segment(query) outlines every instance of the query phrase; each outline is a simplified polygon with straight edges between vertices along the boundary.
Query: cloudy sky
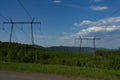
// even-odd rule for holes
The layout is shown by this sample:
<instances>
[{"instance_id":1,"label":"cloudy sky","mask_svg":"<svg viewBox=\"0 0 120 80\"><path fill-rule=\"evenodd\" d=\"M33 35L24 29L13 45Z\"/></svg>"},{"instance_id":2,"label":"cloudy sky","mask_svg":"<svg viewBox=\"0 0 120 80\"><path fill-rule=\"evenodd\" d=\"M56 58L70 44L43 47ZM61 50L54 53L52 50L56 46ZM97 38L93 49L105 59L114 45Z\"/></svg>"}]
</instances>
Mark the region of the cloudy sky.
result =
<instances>
[{"instance_id":1,"label":"cloudy sky","mask_svg":"<svg viewBox=\"0 0 120 80\"><path fill-rule=\"evenodd\" d=\"M9 41L10 27L12 25L4 24L2 23L8 21L9 21L10 17L13 21L32 21L31 17L32 18L35 18L35 21L41 21L41 26L39 25L34 25L34 32L35 44L41 45L46 47L49 46L79 46L79 41L75 41L75 38L82 37L93 37L95 36L102 39L96 41L97 47L114 48L120 48L120 43L119 45L120 39L120 9L119 4L120 6L120 0L0 0L0 41ZM31 44L31 36L30 25L14 25L12 41L14 42L18 42L27 44ZM91 46L92 48L92 41L83 41L83 46Z\"/></svg>"}]
</instances>

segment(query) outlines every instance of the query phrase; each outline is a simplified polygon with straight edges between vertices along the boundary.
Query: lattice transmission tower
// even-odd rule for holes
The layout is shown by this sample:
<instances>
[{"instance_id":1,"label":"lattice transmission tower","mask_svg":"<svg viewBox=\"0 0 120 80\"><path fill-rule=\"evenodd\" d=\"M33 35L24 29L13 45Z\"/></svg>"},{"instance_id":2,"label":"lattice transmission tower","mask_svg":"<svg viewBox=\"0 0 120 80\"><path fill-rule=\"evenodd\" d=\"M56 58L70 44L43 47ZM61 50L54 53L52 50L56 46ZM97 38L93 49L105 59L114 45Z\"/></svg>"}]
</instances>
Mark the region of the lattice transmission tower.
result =
<instances>
[{"instance_id":1,"label":"lattice transmission tower","mask_svg":"<svg viewBox=\"0 0 120 80\"><path fill-rule=\"evenodd\" d=\"M34 17L32 20L33 21L23 22L25 21L21 22L12 21L14 20L10 19L11 20L7 22L3 22L3 24L10 24L11 26L10 35L9 42L12 42L13 30L15 26L13 25L18 24L18 25L22 24L26 24L30 25L31 31L31 37L32 45L34 45L35 44L34 39L33 24L41 24L41 22L34 21Z\"/></svg>"},{"instance_id":2,"label":"lattice transmission tower","mask_svg":"<svg viewBox=\"0 0 120 80\"><path fill-rule=\"evenodd\" d=\"M96 52L96 40L100 40L100 38L92 37L82 37L80 36L79 38L75 38L75 40L79 40L80 42L80 48L79 53L82 53L82 44L83 40L92 40L93 41L94 53Z\"/></svg>"}]
</instances>

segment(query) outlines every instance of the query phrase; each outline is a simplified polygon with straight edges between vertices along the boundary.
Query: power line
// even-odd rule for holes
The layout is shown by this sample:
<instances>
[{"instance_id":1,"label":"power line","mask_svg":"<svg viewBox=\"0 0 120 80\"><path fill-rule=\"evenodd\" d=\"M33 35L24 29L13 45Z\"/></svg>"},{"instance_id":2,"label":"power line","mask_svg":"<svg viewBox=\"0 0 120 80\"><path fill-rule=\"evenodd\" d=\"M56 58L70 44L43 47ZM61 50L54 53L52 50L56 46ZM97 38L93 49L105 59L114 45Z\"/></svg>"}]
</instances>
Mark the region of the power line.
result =
<instances>
[{"instance_id":1,"label":"power line","mask_svg":"<svg viewBox=\"0 0 120 80\"><path fill-rule=\"evenodd\" d=\"M20 26L14 25L18 27L15 28L17 28L25 34L26 38L30 38L30 37L24 30L19 27ZM23 41L24 44L25 43L25 39L24 42L22 39L22 41L19 40L21 42ZM18 41L18 40L17 40L17 41Z\"/></svg>"},{"instance_id":2,"label":"power line","mask_svg":"<svg viewBox=\"0 0 120 80\"><path fill-rule=\"evenodd\" d=\"M24 30L18 27L17 27L19 30L23 32L26 36L26 37L31 38Z\"/></svg>"},{"instance_id":3,"label":"power line","mask_svg":"<svg viewBox=\"0 0 120 80\"><path fill-rule=\"evenodd\" d=\"M2 30L6 33L9 34L9 32L4 28L4 24L3 23L1 30ZM0 15L1 17L9 22L11 21L5 17L5 16L0 13ZM25 33L26 32L20 29L27 37L31 37L29 36ZM18 41L19 41L17 38L15 39ZM18 26L18 28L19 28L19 27Z\"/></svg>"},{"instance_id":4,"label":"power line","mask_svg":"<svg viewBox=\"0 0 120 80\"><path fill-rule=\"evenodd\" d=\"M116 10L110 15L107 17L112 17L113 16L120 11L120 8L119 8Z\"/></svg>"},{"instance_id":5,"label":"power line","mask_svg":"<svg viewBox=\"0 0 120 80\"><path fill-rule=\"evenodd\" d=\"M32 18L32 17L28 11L25 7L20 0L17 0L20 5L24 10L29 17L31 20Z\"/></svg>"},{"instance_id":6,"label":"power line","mask_svg":"<svg viewBox=\"0 0 120 80\"><path fill-rule=\"evenodd\" d=\"M75 40L79 40L80 42L80 51L79 51L81 54L82 50L82 44L83 40L92 40L93 41L94 51L95 54L96 50L96 43L95 45L96 41L96 40L100 40L100 38L92 37L82 37L80 36L79 38L75 38Z\"/></svg>"},{"instance_id":7,"label":"power line","mask_svg":"<svg viewBox=\"0 0 120 80\"><path fill-rule=\"evenodd\" d=\"M9 21L4 15L0 13L0 16L4 19L8 21Z\"/></svg>"},{"instance_id":8,"label":"power line","mask_svg":"<svg viewBox=\"0 0 120 80\"><path fill-rule=\"evenodd\" d=\"M12 41L13 29L15 24L30 24L31 30L31 35L32 45L34 45L34 41L33 28L33 24L41 24L41 22L35 22L34 19L32 21L28 22L18 22L12 21L12 20L11 18L11 22L3 22L3 24L11 24L11 28L10 37L10 41L9 39L10 43Z\"/></svg>"},{"instance_id":9,"label":"power line","mask_svg":"<svg viewBox=\"0 0 120 80\"><path fill-rule=\"evenodd\" d=\"M11 34L4 28L4 24L2 24L2 29L7 35ZM21 41L19 40L18 39L16 36L13 36L14 38L14 40Z\"/></svg>"},{"instance_id":10,"label":"power line","mask_svg":"<svg viewBox=\"0 0 120 80\"><path fill-rule=\"evenodd\" d=\"M114 11L114 12L107 16L109 17L113 17L116 13L120 12L120 8L118 8L118 9ZM98 26L96 25L98 24L94 25L94 26ZM104 34L103 37L105 36ZM96 35L95 34L95 36L96 36Z\"/></svg>"}]
</instances>

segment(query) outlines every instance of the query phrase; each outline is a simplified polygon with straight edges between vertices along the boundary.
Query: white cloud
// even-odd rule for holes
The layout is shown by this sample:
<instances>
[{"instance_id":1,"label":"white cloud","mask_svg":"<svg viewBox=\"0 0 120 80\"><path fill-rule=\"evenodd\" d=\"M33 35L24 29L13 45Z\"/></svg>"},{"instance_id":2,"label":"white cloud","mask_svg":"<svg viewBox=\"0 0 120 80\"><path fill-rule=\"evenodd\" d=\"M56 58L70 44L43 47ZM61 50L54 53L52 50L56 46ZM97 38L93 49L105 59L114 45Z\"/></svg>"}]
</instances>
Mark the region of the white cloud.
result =
<instances>
[{"instance_id":1,"label":"white cloud","mask_svg":"<svg viewBox=\"0 0 120 80\"><path fill-rule=\"evenodd\" d=\"M109 9L109 7L107 6L92 6L89 8L95 11L101 11Z\"/></svg>"},{"instance_id":2,"label":"white cloud","mask_svg":"<svg viewBox=\"0 0 120 80\"><path fill-rule=\"evenodd\" d=\"M35 35L33 36L38 39L42 39L49 38L47 36L43 35Z\"/></svg>"},{"instance_id":3,"label":"white cloud","mask_svg":"<svg viewBox=\"0 0 120 80\"><path fill-rule=\"evenodd\" d=\"M90 27L88 26L101 26L110 25L118 23L120 23L120 17L110 17L112 18L103 19L99 20L95 22L96 21L84 20L80 23L75 23L74 26L79 27L86 26Z\"/></svg>"},{"instance_id":4,"label":"white cloud","mask_svg":"<svg viewBox=\"0 0 120 80\"><path fill-rule=\"evenodd\" d=\"M102 19L101 20L94 22L96 21L85 20L78 24L76 22L77 27L85 26L88 28L84 29L83 29L79 32L75 34L76 36L83 35L88 35L92 33L95 33L102 32L100 33L104 32L102 33L106 32L110 32L120 30L120 17L110 17L112 18Z\"/></svg>"},{"instance_id":5,"label":"white cloud","mask_svg":"<svg viewBox=\"0 0 120 80\"><path fill-rule=\"evenodd\" d=\"M102 0L94 0L94 2L100 2L104 0Z\"/></svg>"},{"instance_id":6,"label":"white cloud","mask_svg":"<svg viewBox=\"0 0 120 80\"><path fill-rule=\"evenodd\" d=\"M97 26L90 27L86 29L84 29L77 33L76 35L83 35L81 36L87 35L92 33L103 32L111 32L116 30L120 30L120 26L113 25L111 26L103 26L95 27Z\"/></svg>"},{"instance_id":7,"label":"white cloud","mask_svg":"<svg viewBox=\"0 0 120 80\"><path fill-rule=\"evenodd\" d=\"M70 33L64 32L63 31L63 35L68 35Z\"/></svg>"},{"instance_id":8,"label":"white cloud","mask_svg":"<svg viewBox=\"0 0 120 80\"><path fill-rule=\"evenodd\" d=\"M88 7L86 7L74 4L61 4L61 6L63 6L68 7L81 9L84 8L84 9Z\"/></svg>"},{"instance_id":9,"label":"white cloud","mask_svg":"<svg viewBox=\"0 0 120 80\"><path fill-rule=\"evenodd\" d=\"M60 40L67 40L71 39L67 36L63 36L65 37L60 37Z\"/></svg>"},{"instance_id":10,"label":"white cloud","mask_svg":"<svg viewBox=\"0 0 120 80\"><path fill-rule=\"evenodd\" d=\"M78 25L81 26L88 26L89 25L90 26L95 24L95 23L89 20L84 20L83 22Z\"/></svg>"},{"instance_id":11,"label":"white cloud","mask_svg":"<svg viewBox=\"0 0 120 80\"><path fill-rule=\"evenodd\" d=\"M52 2L57 3L61 3L63 1L61 0L55 0Z\"/></svg>"},{"instance_id":12,"label":"white cloud","mask_svg":"<svg viewBox=\"0 0 120 80\"><path fill-rule=\"evenodd\" d=\"M73 25L76 27L89 26L95 25L95 22L93 22L89 20L85 20L80 23L74 23Z\"/></svg>"},{"instance_id":13,"label":"white cloud","mask_svg":"<svg viewBox=\"0 0 120 80\"><path fill-rule=\"evenodd\" d=\"M74 28L76 27L80 27L80 24L78 23L74 23L73 26L76 26L72 29L76 29Z\"/></svg>"}]
</instances>

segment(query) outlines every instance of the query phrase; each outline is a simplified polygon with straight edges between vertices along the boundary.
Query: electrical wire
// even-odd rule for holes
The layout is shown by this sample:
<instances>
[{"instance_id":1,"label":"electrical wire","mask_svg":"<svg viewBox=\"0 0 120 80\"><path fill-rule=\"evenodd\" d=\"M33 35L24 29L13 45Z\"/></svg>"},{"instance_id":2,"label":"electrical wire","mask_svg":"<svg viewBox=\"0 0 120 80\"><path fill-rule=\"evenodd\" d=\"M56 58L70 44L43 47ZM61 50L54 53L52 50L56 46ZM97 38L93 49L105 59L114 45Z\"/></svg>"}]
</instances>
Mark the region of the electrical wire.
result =
<instances>
[{"instance_id":1,"label":"electrical wire","mask_svg":"<svg viewBox=\"0 0 120 80\"><path fill-rule=\"evenodd\" d=\"M27 36L25 37L31 38L23 29L18 27L20 31L21 31Z\"/></svg>"},{"instance_id":2,"label":"electrical wire","mask_svg":"<svg viewBox=\"0 0 120 80\"><path fill-rule=\"evenodd\" d=\"M120 8L119 8L116 10L107 17L112 17L119 12L120 12ZM102 37L102 40L104 36L105 38L105 35L100 36ZM114 40L112 39L108 40L110 41ZM94 25L94 26L98 26L96 25L98 24ZM97 36L99 35L94 35ZM116 39L117 39L117 38L116 37ZM104 42L105 42L105 41L104 40ZM107 42L108 42L108 41L107 40Z\"/></svg>"},{"instance_id":3,"label":"electrical wire","mask_svg":"<svg viewBox=\"0 0 120 80\"><path fill-rule=\"evenodd\" d=\"M0 16L4 19L8 21L9 21L4 15L0 13Z\"/></svg>"},{"instance_id":4,"label":"electrical wire","mask_svg":"<svg viewBox=\"0 0 120 80\"><path fill-rule=\"evenodd\" d=\"M31 20L32 18L32 17L28 10L27 10L20 0L17 0L20 5L24 10L29 17Z\"/></svg>"},{"instance_id":5,"label":"electrical wire","mask_svg":"<svg viewBox=\"0 0 120 80\"><path fill-rule=\"evenodd\" d=\"M4 23L2 26L2 31L4 31L8 36L9 34L9 33L4 27ZM15 36L14 39L17 39L15 40L19 41Z\"/></svg>"},{"instance_id":6,"label":"electrical wire","mask_svg":"<svg viewBox=\"0 0 120 80\"><path fill-rule=\"evenodd\" d=\"M118 9L114 11L114 12L109 15L108 16L108 17L112 17L119 12L120 12L120 8L118 8ZM102 35L102 37L105 37L105 35ZM97 25L98 24L94 25L97 26Z\"/></svg>"},{"instance_id":7,"label":"electrical wire","mask_svg":"<svg viewBox=\"0 0 120 80\"><path fill-rule=\"evenodd\" d=\"M25 7L21 1L19 0L17 0L17 1L24 10L31 20L32 18L32 17L28 10L27 11L27 7L26 9ZM30 37L24 30L20 29L27 37ZM9 21L6 17L1 14L0 15L1 17L6 20ZM41 30L41 23L39 29L42 34ZM4 31L7 33L4 27L3 30ZM19 28L19 27L18 26L18 28Z\"/></svg>"},{"instance_id":8,"label":"electrical wire","mask_svg":"<svg viewBox=\"0 0 120 80\"><path fill-rule=\"evenodd\" d=\"M113 16L117 13L120 12L120 8L119 8L116 10L110 15L107 17L112 17Z\"/></svg>"}]
</instances>

